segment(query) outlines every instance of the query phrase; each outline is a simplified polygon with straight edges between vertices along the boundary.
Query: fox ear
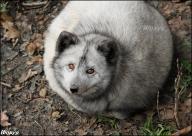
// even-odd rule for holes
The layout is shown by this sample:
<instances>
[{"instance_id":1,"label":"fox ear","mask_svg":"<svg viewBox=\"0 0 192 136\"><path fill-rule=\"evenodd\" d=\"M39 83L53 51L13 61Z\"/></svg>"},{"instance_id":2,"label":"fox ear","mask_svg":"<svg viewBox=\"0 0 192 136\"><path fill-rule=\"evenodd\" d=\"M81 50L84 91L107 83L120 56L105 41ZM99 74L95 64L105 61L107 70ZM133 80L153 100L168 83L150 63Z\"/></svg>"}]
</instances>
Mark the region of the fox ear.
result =
<instances>
[{"instance_id":1,"label":"fox ear","mask_svg":"<svg viewBox=\"0 0 192 136\"><path fill-rule=\"evenodd\" d=\"M64 50L68 48L72 45L73 45L77 44L79 40L77 36L77 35L71 33L66 31L62 31L59 36L56 43L56 50L59 54L63 52Z\"/></svg>"},{"instance_id":2,"label":"fox ear","mask_svg":"<svg viewBox=\"0 0 192 136\"><path fill-rule=\"evenodd\" d=\"M105 57L108 64L112 65L116 63L118 55L118 47L117 43L113 40L104 40L97 48L98 51Z\"/></svg>"}]
</instances>

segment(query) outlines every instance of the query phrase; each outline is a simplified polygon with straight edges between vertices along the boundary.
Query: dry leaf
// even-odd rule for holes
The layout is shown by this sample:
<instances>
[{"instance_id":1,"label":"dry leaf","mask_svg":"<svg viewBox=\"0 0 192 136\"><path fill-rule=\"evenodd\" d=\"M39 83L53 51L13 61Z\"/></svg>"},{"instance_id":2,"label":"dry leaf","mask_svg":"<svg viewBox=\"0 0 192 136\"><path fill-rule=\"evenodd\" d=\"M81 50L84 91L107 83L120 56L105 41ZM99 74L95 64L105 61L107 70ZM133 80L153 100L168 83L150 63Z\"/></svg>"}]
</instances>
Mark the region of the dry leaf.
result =
<instances>
[{"instance_id":1,"label":"dry leaf","mask_svg":"<svg viewBox=\"0 0 192 136\"><path fill-rule=\"evenodd\" d=\"M39 73L36 71L32 71L30 68L29 71L27 73L23 73L19 79L19 81L18 79L19 83L22 83L26 81L30 78Z\"/></svg>"},{"instance_id":2,"label":"dry leaf","mask_svg":"<svg viewBox=\"0 0 192 136\"><path fill-rule=\"evenodd\" d=\"M1 24L2 28L3 26L4 32L4 38L9 40L11 39L15 39L19 38L20 34L20 33L15 26L13 22L13 20L11 16L8 16L6 12L2 13L1 14L0 19L1 21L0 20Z\"/></svg>"},{"instance_id":3,"label":"dry leaf","mask_svg":"<svg viewBox=\"0 0 192 136\"><path fill-rule=\"evenodd\" d=\"M32 42L27 45L26 50L29 55L33 55L36 51L39 51L43 49L43 39L42 41L43 35L41 34L38 33L34 34L32 38L34 40Z\"/></svg>"},{"instance_id":4,"label":"dry leaf","mask_svg":"<svg viewBox=\"0 0 192 136\"><path fill-rule=\"evenodd\" d=\"M20 35L19 31L15 28L13 23L11 22L3 22L2 25L5 31L4 30L5 34L4 32L4 37L8 39L15 39L19 37Z\"/></svg>"},{"instance_id":5,"label":"dry leaf","mask_svg":"<svg viewBox=\"0 0 192 136\"><path fill-rule=\"evenodd\" d=\"M174 113L173 109L164 109L166 110L161 110L160 113L160 118L163 120L167 120L175 118L174 117Z\"/></svg>"},{"instance_id":6,"label":"dry leaf","mask_svg":"<svg viewBox=\"0 0 192 136\"><path fill-rule=\"evenodd\" d=\"M77 135L87 135L87 134L86 130L82 128L79 128L74 131L77 133L79 134Z\"/></svg>"},{"instance_id":7,"label":"dry leaf","mask_svg":"<svg viewBox=\"0 0 192 136\"><path fill-rule=\"evenodd\" d=\"M23 86L21 86L19 84L15 85L15 87L11 90L14 92L16 92L23 88Z\"/></svg>"},{"instance_id":8,"label":"dry leaf","mask_svg":"<svg viewBox=\"0 0 192 136\"><path fill-rule=\"evenodd\" d=\"M181 0L172 0L172 2L177 3L181 2Z\"/></svg>"},{"instance_id":9,"label":"dry leaf","mask_svg":"<svg viewBox=\"0 0 192 136\"><path fill-rule=\"evenodd\" d=\"M37 49L36 43L35 45L32 41L32 43L28 44L26 48L26 50L29 55L33 55L34 53Z\"/></svg>"},{"instance_id":10,"label":"dry leaf","mask_svg":"<svg viewBox=\"0 0 192 136\"><path fill-rule=\"evenodd\" d=\"M187 9L186 6L179 6L178 10L180 14L181 13L183 12Z\"/></svg>"},{"instance_id":11,"label":"dry leaf","mask_svg":"<svg viewBox=\"0 0 192 136\"><path fill-rule=\"evenodd\" d=\"M21 34L21 37L22 41L28 42L31 38L32 34L32 22L30 18L29 16L28 18L28 16L18 12L16 14L15 23L17 26Z\"/></svg>"},{"instance_id":12,"label":"dry leaf","mask_svg":"<svg viewBox=\"0 0 192 136\"><path fill-rule=\"evenodd\" d=\"M52 118L55 120L60 118L61 116L59 111L54 111L52 114Z\"/></svg>"},{"instance_id":13,"label":"dry leaf","mask_svg":"<svg viewBox=\"0 0 192 136\"><path fill-rule=\"evenodd\" d=\"M46 88L42 88L39 92L39 96L42 97L46 98L44 97L47 95L47 91Z\"/></svg>"},{"instance_id":14,"label":"dry leaf","mask_svg":"<svg viewBox=\"0 0 192 136\"><path fill-rule=\"evenodd\" d=\"M42 49L42 44L40 42L36 41L32 42L31 43L27 45L26 50L29 55L33 55L36 51L38 51Z\"/></svg>"},{"instance_id":15,"label":"dry leaf","mask_svg":"<svg viewBox=\"0 0 192 136\"><path fill-rule=\"evenodd\" d=\"M103 135L104 132L102 128L99 127L98 130L97 128L94 134L95 135Z\"/></svg>"},{"instance_id":16,"label":"dry leaf","mask_svg":"<svg viewBox=\"0 0 192 136\"><path fill-rule=\"evenodd\" d=\"M121 120L119 124L119 127L123 129L124 130L128 130L126 129L132 128L130 127L134 125L133 124L124 120Z\"/></svg>"},{"instance_id":17,"label":"dry leaf","mask_svg":"<svg viewBox=\"0 0 192 136\"><path fill-rule=\"evenodd\" d=\"M11 125L12 124L7 121L9 121L9 117L6 115L7 111L3 111L2 113L1 111L1 126L6 127Z\"/></svg>"},{"instance_id":18,"label":"dry leaf","mask_svg":"<svg viewBox=\"0 0 192 136\"><path fill-rule=\"evenodd\" d=\"M42 64L43 62L43 57L39 55L37 56L32 57L32 59L31 60L26 62L28 64L26 65L31 65L35 63L38 64Z\"/></svg>"},{"instance_id":19,"label":"dry leaf","mask_svg":"<svg viewBox=\"0 0 192 136\"><path fill-rule=\"evenodd\" d=\"M185 100L183 104L180 105L181 112L182 111L186 113L190 113L192 109L191 105L192 101L192 99L190 98L189 98Z\"/></svg>"},{"instance_id":20,"label":"dry leaf","mask_svg":"<svg viewBox=\"0 0 192 136\"><path fill-rule=\"evenodd\" d=\"M96 122L96 118L92 117L90 120L89 125L91 128Z\"/></svg>"},{"instance_id":21,"label":"dry leaf","mask_svg":"<svg viewBox=\"0 0 192 136\"><path fill-rule=\"evenodd\" d=\"M1 11L0 16L1 21L5 21L13 22L13 18L10 16L6 14L8 13L4 12L2 12ZM1 22L1 23L2 23L3 22Z\"/></svg>"},{"instance_id":22,"label":"dry leaf","mask_svg":"<svg viewBox=\"0 0 192 136\"><path fill-rule=\"evenodd\" d=\"M177 136L189 134L192 130L192 125L191 125L187 127L180 130L179 130L171 135L172 136Z\"/></svg>"}]
</instances>

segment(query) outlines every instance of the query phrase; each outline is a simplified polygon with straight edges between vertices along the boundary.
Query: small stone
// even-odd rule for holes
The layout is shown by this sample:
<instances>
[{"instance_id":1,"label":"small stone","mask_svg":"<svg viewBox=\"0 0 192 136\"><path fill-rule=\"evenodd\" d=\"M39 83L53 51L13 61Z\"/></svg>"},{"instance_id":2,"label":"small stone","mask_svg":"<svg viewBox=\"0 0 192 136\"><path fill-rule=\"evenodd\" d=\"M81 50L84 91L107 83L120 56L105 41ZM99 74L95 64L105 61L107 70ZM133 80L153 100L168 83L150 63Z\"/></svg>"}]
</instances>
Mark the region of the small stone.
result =
<instances>
[{"instance_id":1,"label":"small stone","mask_svg":"<svg viewBox=\"0 0 192 136\"><path fill-rule=\"evenodd\" d=\"M47 95L47 91L46 88L42 88L39 92L39 96L41 97L45 97Z\"/></svg>"}]
</instances>

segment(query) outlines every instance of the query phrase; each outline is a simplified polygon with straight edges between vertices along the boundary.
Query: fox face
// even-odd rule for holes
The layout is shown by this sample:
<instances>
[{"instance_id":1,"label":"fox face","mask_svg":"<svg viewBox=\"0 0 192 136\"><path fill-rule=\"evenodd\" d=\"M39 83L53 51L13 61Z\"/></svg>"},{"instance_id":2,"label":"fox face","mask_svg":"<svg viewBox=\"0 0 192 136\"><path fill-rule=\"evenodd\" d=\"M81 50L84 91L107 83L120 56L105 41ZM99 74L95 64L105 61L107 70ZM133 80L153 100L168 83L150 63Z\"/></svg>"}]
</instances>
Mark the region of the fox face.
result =
<instances>
[{"instance_id":1,"label":"fox face","mask_svg":"<svg viewBox=\"0 0 192 136\"><path fill-rule=\"evenodd\" d=\"M98 96L105 92L113 76L113 72L115 68L118 55L116 53L118 49L117 44L114 40L108 37L101 35L90 34L86 36L78 36L69 32L63 31L60 35L57 41L56 51L57 55L53 61L52 65L56 79L61 88L71 94L76 95L82 96L93 97Z\"/></svg>"}]
</instances>

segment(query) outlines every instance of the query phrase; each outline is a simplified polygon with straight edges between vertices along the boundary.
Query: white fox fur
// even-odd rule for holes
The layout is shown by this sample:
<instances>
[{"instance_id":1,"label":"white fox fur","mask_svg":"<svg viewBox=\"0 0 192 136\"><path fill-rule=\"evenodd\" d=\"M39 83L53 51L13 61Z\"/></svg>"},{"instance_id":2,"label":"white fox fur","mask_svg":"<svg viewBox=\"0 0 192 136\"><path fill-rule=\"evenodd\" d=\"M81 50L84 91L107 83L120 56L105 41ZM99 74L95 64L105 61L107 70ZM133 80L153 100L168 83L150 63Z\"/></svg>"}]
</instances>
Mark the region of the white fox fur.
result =
<instances>
[{"instance_id":1,"label":"white fox fur","mask_svg":"<svg viewBox=\"0 0 192 136\"><path fill-rule=\"evenodd\" d=\"M165 20L159 12L148 4L142 1L70 1L57 17L53 21L49 27L46 35L45 42L44 65L44 69L46 77L51 88L55 91L68 103L78 110L90 113L99 113L107 111L112 112L116 118L125 118L128 111L145 108L149 104L151 99L155 96L157 92L162 86L170 70L172 58L172 39L170 31ZM83 96L76 96L63 89L57 82L54 69L52 66L53 60L58 56L56 45L59 35L64 31L72 33L78 36L86 34L88 35L85 39L85 44L87 39L94 39L95 35L91 34L89 38L89 32L95 33L94 32L107 34L115 39L123 49L119 53L118 61L117 61L115 73L111 73L116 75L113 84L106 83L108 88L112 90L98 99L84 101ZM71 52L74 54L70 58L80 58L86 45L82 44L68 49L61 55L65 56L67 52ZM99 56L102 60L102 55L100 56L95 49L90 48L92 56ZM69 58L65 57L63 57L61 61L59 59L58 63L61 63ZM67 76L65 77L70 79L66 81L71 81L71 76ZM95 39L100 39L97 35ZM63 82L64 86L68 84ZM113 88L115 88L115 94L113 89ZM92 57L91 55L87 57Z\"/></svg>"}]
</instances>

